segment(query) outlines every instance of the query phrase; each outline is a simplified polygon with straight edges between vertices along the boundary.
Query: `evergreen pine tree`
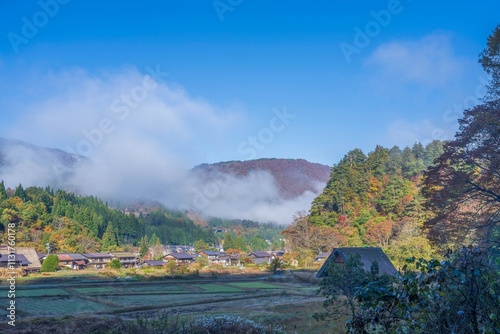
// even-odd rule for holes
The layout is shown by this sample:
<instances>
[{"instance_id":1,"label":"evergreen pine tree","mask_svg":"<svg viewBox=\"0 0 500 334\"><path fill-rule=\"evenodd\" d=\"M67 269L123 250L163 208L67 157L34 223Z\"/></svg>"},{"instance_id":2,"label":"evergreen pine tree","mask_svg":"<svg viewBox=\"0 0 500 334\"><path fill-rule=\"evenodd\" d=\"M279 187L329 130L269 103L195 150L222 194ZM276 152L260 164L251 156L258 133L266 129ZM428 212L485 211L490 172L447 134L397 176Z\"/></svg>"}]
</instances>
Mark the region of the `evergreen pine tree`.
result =
<instances>
[{"instance_id":1,"label":"evergreen pine tree","mask_svg":"<svg viewBox=\"0 0 500 334\"><path fill-rule=\"evenodd\" d=\"M15 190L14 196L18 196L19 197L25 202L27 201L27 197L25 192L21 184L19 184L19 185Z\"/></svg>"},{"instance_id":2,"label":"evergreen pine tree","mask_svg":"<svg viewBox=\"0 0 500 334\"><path fill-rule=\"evenodd\" d=\"M7 195L3 179L0 183L0 201L7 199Z\"/></svg>"},{"instance_id":3,"label":"evergreen pine tree","mask_svg":"<svg viewBox=\"0 0 500 334\"><path fill-rule=\"evenodd\" d=\"M149 242L149 246L152 247L156 246L161 244L160 240L156 234L154 232Z\"/></svg>"},{"instance_id":4,"label":"evergreen pine tree","mask_svg":"<svg viewBox=\"0 0 500 334\"><path fill-rule=\"evenodd\" d=\"M224 250L233 249L235 248L234 242L232 237L231 233L227 233L224 237L223 244Z\"/></svg>"},{"instance_id":5,"label":"evergreen pine tree","mask_svg":"<svg viewBox=\"0 0 500 334\"><path fill-rule=\"evenodd\" d=\"M112 248L117 246L117 242L115 232L111 222L109 222L101 240L101 246L104 251L110 250Z\"/></svg>"},{"instance_id":6,"label":"evergreen pine tree","mask_svg":"<svg viewBox=\"0 0 500 334\"><path fill-rule=\"evenodd\" d=\"M146 234L145 236L142 237L140 241L140 257L142 258L148 254L149 250L148 238Z\"/></svg>"}]
</instances>

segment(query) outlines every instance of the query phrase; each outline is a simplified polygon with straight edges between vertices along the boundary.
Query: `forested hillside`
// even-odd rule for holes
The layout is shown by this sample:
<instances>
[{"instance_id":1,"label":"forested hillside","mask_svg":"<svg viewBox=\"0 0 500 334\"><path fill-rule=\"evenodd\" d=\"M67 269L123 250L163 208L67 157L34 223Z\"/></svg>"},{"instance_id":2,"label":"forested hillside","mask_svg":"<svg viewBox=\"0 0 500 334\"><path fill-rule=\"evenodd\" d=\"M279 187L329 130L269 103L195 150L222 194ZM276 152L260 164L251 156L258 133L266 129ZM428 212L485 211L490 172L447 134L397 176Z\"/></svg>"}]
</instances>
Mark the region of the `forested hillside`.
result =
<instances>
[{"instance_id":1,"label":"forested hillside","mask_svg":"<svg viewBox=\"0 0 500 334\"><path fill-rule=\"evenodd\" d=\"M273 223L259 223L251 220L225 219L214 217L208 217L207 220L208 225L214 228L222 228L224 233L223 238L223 245L225 250L233 249L245 252L258 251L264 251L269 249L276 250L282 250L284 245L283 238L280 232L284 229L284 227Z\"/></svg>"},{"instance_id":2,"label":"forested hillside","mask_svg":"<svg viewBox=\"0 0 500 334\"><path fill-rule=\"evenodd\" d=\"M424 147L421 143L416 144L411 148L407 147L402 150L396 146L390 149L378 146L366 156L360 149L352 150L334 167L327 185L322 194L315 199L311 209L311 221L317 225L335 226L340 217L349 221L363 233L363 227L371 218L384 217L394 220L399 220L405 217L415 217L422 214L421 207L421 197L419 191L422 172L438 157L443 153L443 143L439 141L434 141Z\"/></svg>"},{"instance_id":3,"label":"forested hillside","mask_svg":"<svg viewBox=\"0 0 500 334\"><path fill-rule=\"evenodd\" d=\"M291 246L297 250L308 249L314 251L329 250L333 247L371 245L383 247L391 256L396 263L401 263L405 256L429 256L432 252L429 242L422 234L422 226L425 220L429 218L429 211L424 208L424 199L421 192L423 173L443 152L443 142L434 141L425 146L419 143L401 150L397 145L389 149L379 146L366 155L359 149L352 150L332 169L330 179L322 194L314 200L309 215L300 214L284 233L291 241Z\"/></svg>"},{"instance_id":4,"label":"forested hillside","mask_svg":"<svg viewBox=\"0 0 500 334\"><path fill-rule=\"evenodd\" d=\"M140 239L146 235L150 240L155 234L162 244L191 244L200 239L212 244L217 240L211 229L205 229L195 225L184 213L165 209L157 210L144 215L125 214L121 211L109 208L107 204L98 198L79 196L65 191L48 188L29 187L25 189L20 185L14 190L7 191L2 180L0 184L0 231L5 232L8 223L15 223L16 246L32 246L41 252L45 252L45 247L48 242L52 250L67 252L82 252L105 251L117 249L125 249L133 245L137 245ZM8 234L3 232L3 242Z\"/></svg>"},{"instance_id":5,"label":"forested hillside","mask_svg":"<svg viewBox=\"0 0 500 334\"><path fill-rule=\"evenodd\" d=\"M331 179L324 194L316 199L309 216L298 217L292 227L285 232L295 237L294 247L308 246L300 243L299 234L310 242L329 232L330 238L344 244L366 244L377 243L384 248L400 269L399 274L391 278L374 275L379 267L375 264L367 274L358 258L349 258L344 266L330 265L325 279L320 284L325 299L323 312L316 316L322 320L338 319L346 315L350 318L346 322L349 333L366 333L376 328L385 333L499 333L500 295L499 257L500 213L500 24L488 38L486 47L480 55L479 61L490 77L485 94L480 103L466 110L458 122L460 126L454 138L445 144L440 155L436 157L434 153L442 150L437 142L423 149L416 144L401 161L398 154L388 157L386 149L378 148L366 157L358 150L349 153L333 170ZM438 251L432 259L422 250L430 245ZM402 267L401 254L408 256ZM413 233L405 233L408 225Z\"/></svg>"}]
</instances>

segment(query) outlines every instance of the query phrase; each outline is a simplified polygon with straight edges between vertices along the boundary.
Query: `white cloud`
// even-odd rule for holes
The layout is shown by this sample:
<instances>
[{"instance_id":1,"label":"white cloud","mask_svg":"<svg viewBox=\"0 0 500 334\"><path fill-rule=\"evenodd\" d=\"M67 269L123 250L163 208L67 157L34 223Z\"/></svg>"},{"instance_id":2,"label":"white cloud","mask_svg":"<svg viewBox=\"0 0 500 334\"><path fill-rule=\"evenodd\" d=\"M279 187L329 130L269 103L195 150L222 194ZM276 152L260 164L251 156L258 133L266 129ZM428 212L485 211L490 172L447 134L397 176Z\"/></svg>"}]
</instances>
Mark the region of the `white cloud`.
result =
<instances>
[{"instance_id":1,"label":"white cloud","mask_svg":"<svg viewBox=\"0 0 500 334\"><path fill-rule=\"evenodd\" d=\"M80 69L76 69L61 73L52 73L30 85L35 86L34 91L38 91L39 101L27 105L20 112L25 115L12 131L12 137L21 132L27 135L26 139L49 146L55 143L65 142L76 151L85 155L86 151L77 149L78 143L89 138L84 134L98 128L102 119L109 119L114 124L114 130L107 134L103 140L103 146L115 136L115 132L126 132L129 137L151 138L180 143L179 140L202 139L197 134L209 132L225 131L238 122L238 113L230 110L222 112L220 108L215 107L204 101L192 98L185 90L177 86L153 81L149 75L144 75L134 68L127 68L115 73L105 72L98 76L92 76ZM92 146L93 152L101 149L101 143Z\"/></svg>"},{"instance_id":2,"label":"white cloud","mask_svg":"<svg viewBox=\"0 0 500 334\"><path fill-rule=\"evenodd\" d=\"M194 189L201 189L206 196L205 183L187 172L193 165L192 158L208 148L215 150L221 139L226 139L237 130L241 119L241 108L221 108L200 99L193 98L181 87L165 82L155 82L134 68L128 68L115 72L104 72L99 75L91 75L79 68L60 73L51 73L41 79L36 79L28 84L31 94L38 95L38 101L27 101L20 111L23 116L8 136L48 147L58 146L67 151L89 156L90 162L77 168L69 183L69 187L82 193L112 199L148 198L163 201L167 206L200 209L211 215L232 218L241 218L289 223L295 212L309 207L316 194L308 193L292 200L281 200L272 176L267 173L253 173L244 178L230 177L224 188L214 195L209 192L208 204L203 208L199 207ZM20 182L27 186L53 184L54 170L50 162L32 159L29 153L18 152L11 155L13 163L11 167L0 172L0 176L15 186Z\"/></svg>"},{"instance_id":3,"label":"white cloud","mask_svg":"<svg viewBox=\"0 0 500 334\"><path fill-rule=\"evenodd\" d=\"M269 172L256 171L244 176L215 175L209 180L203 180L204 176L200 175L196 178L191 179L189 186L185 188L188 192L184 197L183 207L190 207L204 212L209 215L235 219L249 219L264 222L276 222L280 224L288 224L292 222L294 214L298 211L304 210L308 211L314 198L323 190L325 184L316 184L316 192L307 191L297 197L290 199L285 199L280 194L274 178Z\"/></svg>"},{"instance_id":4,"label":"white cloud","mask_svg":"<svg viewBox=\"0 0 500 334\"><path fill-rule=\"evenodd\" d=\"M200 99L193 98L182 88L173 84L157 81L133 68L126 68L115 72L103 72L99 75L91 75L79 68L59 73L51 73L29 83L30 89L38 97L38 101L27 101L20 111L23 116L10 132L9 137L22 139L35 144L50 147L57 146L67 151L88 156L92 162L81 167L72 180L77 189L84 193L102 196L149 197L154 199L158 197L171 198L169 194L193 163L193 156L199 155L219 137L229 134L238 126L240 110L222 109ZM34 178L39 177L37 184L50 181L43 175L37 175L37 169L32 169Z\"/></svg>"},{"instance_id":5,"label":"white cloud","mask_svg":"<svg viewBox=\"0 0 500 334\"><path fill-rule=\"evenodd\" d=\"M447 84L461 76L464 70L465 60L460 58L454 53L449 35L441 33L434 33L419 40L411 41L393 41L380 45L368 58L365 62L367 68L375 70L378 81L392 80L396 80L400 83L414 83L433 86L442 86Z\"/></svg>"}]
</instances>

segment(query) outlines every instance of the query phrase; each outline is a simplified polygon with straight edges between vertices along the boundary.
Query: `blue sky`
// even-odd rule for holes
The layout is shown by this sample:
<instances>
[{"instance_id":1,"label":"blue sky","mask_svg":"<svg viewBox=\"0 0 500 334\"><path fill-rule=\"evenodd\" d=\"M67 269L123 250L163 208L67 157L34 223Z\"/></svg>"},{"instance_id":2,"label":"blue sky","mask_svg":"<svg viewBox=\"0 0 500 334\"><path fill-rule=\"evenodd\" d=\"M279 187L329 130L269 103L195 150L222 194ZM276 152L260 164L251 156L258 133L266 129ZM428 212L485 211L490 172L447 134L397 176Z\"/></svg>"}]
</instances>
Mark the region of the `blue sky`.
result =
<instances>
[{"instance_id":1,"label":"blue sky","mask_svg":"<svg viewBox=\"0 0 500 334\"><path fill-rule=\"evenodd\" d=\"M348 151L357 147L369 152L377 144L406 146L416 142L450 138L457 129L456 122L465 106L473 106L481 95L486 77L476 60L487 38L499 21L500 3L496 1L473 2L389 1L310 1L280 2L240 0L201 1L92 1L43 0L16 2L0 1L0 136L19 139L45 146L56 147L97 158L131 156L142 163L159 154L169 161L188 166L203 163L266 157L301 158L330 165L336 163ZM139 96L127 109L123 95ZM154 69L169 75L149 76Z\"/></svg>"}]
</instances>

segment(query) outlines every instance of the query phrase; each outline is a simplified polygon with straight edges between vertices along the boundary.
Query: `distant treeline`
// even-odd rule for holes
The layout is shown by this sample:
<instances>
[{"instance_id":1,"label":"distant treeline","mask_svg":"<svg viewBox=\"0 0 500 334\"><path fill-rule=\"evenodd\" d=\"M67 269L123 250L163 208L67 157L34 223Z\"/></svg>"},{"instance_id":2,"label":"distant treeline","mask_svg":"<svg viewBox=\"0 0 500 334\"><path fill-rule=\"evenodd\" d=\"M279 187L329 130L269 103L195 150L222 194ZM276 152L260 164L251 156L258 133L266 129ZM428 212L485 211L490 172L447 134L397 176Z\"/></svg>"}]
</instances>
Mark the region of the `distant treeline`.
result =
<instances>
[{"instance_id":1,"label":"distant treeline","mask_svg":"<svg viewBox=\"0 0 500 334\"><path fill-rule=\"evenodd\" d=\"M99 250L104 251L137 244L142 237L146 235L150 238L154 233L163 244L192 244L199 239L211 244L218 240L211 229L204 228L197 226L182 212L165 209L160 209L147 214L134 215L110 208L107 203L93 196L81 196L61 190L55 190L50 188L30 187L24 189L21 184L14 190L6 191L3 180L0 184L0 231L4 232L8 223L16 223L16 245L21 246L31 246L43 253L48 243L53 250L72 252L90 252Z\"/></svg>"}]
</instances>

